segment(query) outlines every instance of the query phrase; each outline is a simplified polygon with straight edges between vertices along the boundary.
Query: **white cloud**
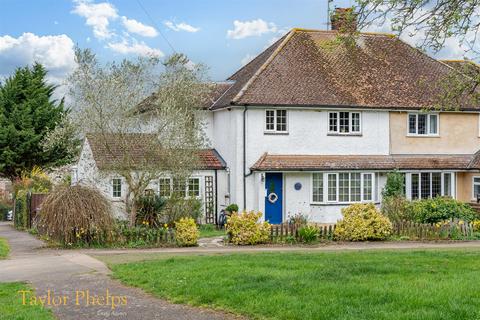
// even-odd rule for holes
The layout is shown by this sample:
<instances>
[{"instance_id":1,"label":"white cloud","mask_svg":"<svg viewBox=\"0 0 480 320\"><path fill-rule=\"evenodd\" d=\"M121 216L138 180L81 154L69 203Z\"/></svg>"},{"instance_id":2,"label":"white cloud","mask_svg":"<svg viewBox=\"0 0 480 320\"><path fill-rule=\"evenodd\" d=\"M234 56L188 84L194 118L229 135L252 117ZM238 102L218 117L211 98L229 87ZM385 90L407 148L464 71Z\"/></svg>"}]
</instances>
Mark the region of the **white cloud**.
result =
<instances>
[{"instance_id":1,"label":"white cloud","mask_svg":"<svg viewBox=\"0 0 480 320\"><path fill-rule=\"evenodd\" d=\"M234 26L234 30L227 30L227 38L238 39L242 39L247 37L256 36L260 36L264 34L275 32L277 31L277 26L271 22L269 23L261 19L256 19L258 20L244 21L244 22L236 20L233 22Z\"/></svg>"},{"instance_id":2,"label":"white cloud","mask_svg":"<svg viewBox=\"0 0 480 320\"><path fill-rule=\"evenodd\" d=\"M109 29L110 21L116 19L118 16L116 8L111 4L107 2L97 3L93 3L88 0L75 0L76 5L72 12L82 17L86 18L86 25L91 26L93 30L94 35L99 39L105 39L110 38L113 34Z\"/></svg>"},{"instance_id":3,"label":"white cloud","mask_svg":"<svg viewBox=\"0 0 480 320\"><path fill-rule=\"evenodd\" d=\"M41 63L48 71L48 78L53 82L59 84L66 76L70 72L75 68L74 53L74 42L67 35L43 36L38 36L32 33L25 33L17 38L6 35L0 37L0 75L5 76L11 74L15 68L33 64L35 62Z\"/></svg>"},{"instance_id":4,"label":"white cloud","mask_svg":"<svg viewBox=\"0 0 480 320\"><path fill-rule=\"evenodd\" d=\"M169 28L175 31L184 31L194 33L199 31L201 29L192 26L184 22L179 23L175 23L171 21L165 21L164 24Z\"/></svg>"},{"instance_id":5,"label":"white cloud","mask_svg":"<svg viewBox=\"0 0 480 320\"><path fill-rule=\"evenodd\" d=\"M247 64L256 57L254 56L256 55L248 54L243 58L242 57L241 64L243 66Z\"/></svg>"},{"instance_id":6,"label":"white cloud","mask_svg":"<svg viewBox=\"0 0 480 320\"><path fill-rule=\"evenodd\" d=\"M158 34L157 30L153 27L144 24L133 19L128 19L127 17L123 16L122 17L122 22L127 31L146 37L154 37L158 36Z\"/></svg>"},{"instance_id":7,"label":"white cloud","mask_svg":"<svg viewBox=\"0 0 480 320\"><path fill-rule=\"evenodd\" d=\"M139 42L134 40L130 43L125 39L121 40L123 41L117 42L112 42L107 44L108 48L118 53L125 54L134 54L142 56L152 56L163 57L164 53L160 50L155 48L150 47L143 42Z\"/></svg>"}]
</instances>

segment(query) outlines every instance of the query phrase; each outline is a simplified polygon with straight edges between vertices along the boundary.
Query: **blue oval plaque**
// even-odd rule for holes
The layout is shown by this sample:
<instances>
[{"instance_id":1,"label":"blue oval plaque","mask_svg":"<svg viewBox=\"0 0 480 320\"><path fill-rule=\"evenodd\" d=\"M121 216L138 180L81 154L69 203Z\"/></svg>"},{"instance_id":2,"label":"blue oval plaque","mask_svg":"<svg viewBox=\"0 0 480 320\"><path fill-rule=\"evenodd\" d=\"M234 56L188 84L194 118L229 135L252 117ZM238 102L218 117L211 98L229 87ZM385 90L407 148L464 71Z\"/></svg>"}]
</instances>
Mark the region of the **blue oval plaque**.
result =
<instances>
[{"instance_id":1,"label":"blue oval plaque","mask_svg":"<svg viewBox=\"0 0 480 320\"><path fill-rule=\"evenodd\" d=\"M296 182L294 186L295 190L299 191L297 190L301 190L302 186L303 185L299 182L297 182L297 184Z\"/></svg>"}]
</instances>

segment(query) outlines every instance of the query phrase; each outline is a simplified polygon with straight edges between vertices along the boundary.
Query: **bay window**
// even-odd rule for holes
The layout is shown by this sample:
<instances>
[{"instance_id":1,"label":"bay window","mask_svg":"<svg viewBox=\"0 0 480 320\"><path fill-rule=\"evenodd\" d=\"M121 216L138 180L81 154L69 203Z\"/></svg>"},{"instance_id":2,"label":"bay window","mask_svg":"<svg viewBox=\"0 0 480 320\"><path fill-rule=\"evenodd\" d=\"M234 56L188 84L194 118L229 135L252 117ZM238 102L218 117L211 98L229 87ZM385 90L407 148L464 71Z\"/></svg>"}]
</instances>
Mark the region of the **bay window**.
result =
<instances>
[{"instance_id":1,"label":"bay window","mask_svg":"<svg viewBox=\"0 0 480 320\"><path fill-rule=\"evenodd\" d=\"M333 134L346 134L344 135L353 134L357 134L361 133L361 118L359 112L346 112L342 111L340 112L329 112L328 115L329 119L328 126L328 133Z\"/></svg>"},{"instance_id":2,"label":"bay window","mask_svg":"<svg viewBox=\"0 0 480 320\"><path fill-rule=\"evenodd\" d=\"M454 196L454 177L452 172L415 172L406 174L406 183L407 197L413 200L432 198L439 196Z\"/></svg>"},{"instance_id":3,"label":"bay window","mask_svg":"<svg viewBox=\"0 0 480 320\"><path fill-rule=\"evenodd\" d=\"M438 135L439 129L439 115L436 113L429 113L431 114L423 113L408 113L408 135L433 136Z\"/></svg>"},{"instance_id":4,"label":"bay window","mask_svg":"<svg viewBox=\"0 0 480 320\"><path fill-rule=\"evenodd\" d=\"M341 172L337 173L312 173L312 203L348 203L370 201L374 200L374 173L347 172Z\"/></svg>"},{"instance_id":5,"label":"bay window","mask_svg":"<svg viewBox=\"0 0 480 320\"><path fill-rule=\"evenodd\" d=\"M268 132L273 132L273 133L277 132L281 133L282 132L287 132L287 110L280 110L276 109L278 110L266 110L265 113L265 131Z\"/></svg>"}]
</instances>

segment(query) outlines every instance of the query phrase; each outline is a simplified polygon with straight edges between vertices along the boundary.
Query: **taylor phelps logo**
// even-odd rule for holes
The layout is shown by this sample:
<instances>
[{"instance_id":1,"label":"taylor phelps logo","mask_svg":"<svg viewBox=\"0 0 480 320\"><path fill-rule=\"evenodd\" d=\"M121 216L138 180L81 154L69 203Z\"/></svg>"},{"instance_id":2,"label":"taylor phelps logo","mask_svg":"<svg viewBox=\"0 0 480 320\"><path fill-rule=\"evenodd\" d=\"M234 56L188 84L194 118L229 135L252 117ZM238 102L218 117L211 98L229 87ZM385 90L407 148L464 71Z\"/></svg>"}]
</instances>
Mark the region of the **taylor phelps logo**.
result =
<instances>
[{"instance_id":1,"label":"taylor phelps logo","mask_svg":"<svg viewBox=\"0 0 480 320\"><path fill-rule=\"evenodd\" d=\"M96 306L110 306L113 311L118 307L127 305L127 296L119 296L110 294L108 288L103 295L92 294L89 290L75 290L71 296L67 295L56 295L53 290L48 289L46 295L35 295L31 290L21 290L17 292L21 297L23 306L29 305L52 306L54 307L70 305L91 307Z\"/></svg>"}]
</instances>

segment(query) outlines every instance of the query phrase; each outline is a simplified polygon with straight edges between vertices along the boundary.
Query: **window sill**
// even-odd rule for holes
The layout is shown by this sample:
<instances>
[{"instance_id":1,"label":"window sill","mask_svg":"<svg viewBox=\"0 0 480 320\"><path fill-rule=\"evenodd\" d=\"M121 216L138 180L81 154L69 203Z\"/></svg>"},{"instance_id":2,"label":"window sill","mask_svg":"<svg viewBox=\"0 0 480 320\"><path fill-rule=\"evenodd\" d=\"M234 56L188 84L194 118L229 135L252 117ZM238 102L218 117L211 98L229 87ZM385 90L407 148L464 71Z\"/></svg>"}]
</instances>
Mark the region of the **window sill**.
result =
<instances>
[{"instance_id":1,"label":"window sill","mask_svg":"<svg viewBox=\"0 0 480 320\"><path fill-rule=\"evenodd\" d=\"M277 132L268 131L264 131L264 135L289 135L289 134L288 130L287 132L283 132L279 131Z\"/></svg>"},{"instance_id":2,"label":"window sill","mask_svg":"<svg viewBox=\"0 0 480 320\"><path fill-rule=\"evenodd\" d=\"M362 133L327 133L327 136L344 136L351 137L349 136L357 137L361 137L362 135Z\"/></svg>"},{"instance_id":3,"label":"window sill","mask_svg":"<svg viewBox=\"0 0 480 320\"><path fill-rule=\"evenodd\" d=\"M360 204L375 203L373 204L378 205L381 203L379 202L368 201L365 201L361 202L333 202L315 203L310 203L310 206L348 206L354 204Z\"/></svg>"},{"instance_id":4,"label":"window sill","mask_svg":"<svg viewBox=\"0 0 480 320\"><path fill-rule=\"evenodd\" d=\"M440 138L440 135L436 134L438 135L425 135L407 134L406 137L409 138Z\"/></svg>"}]
</instances>

